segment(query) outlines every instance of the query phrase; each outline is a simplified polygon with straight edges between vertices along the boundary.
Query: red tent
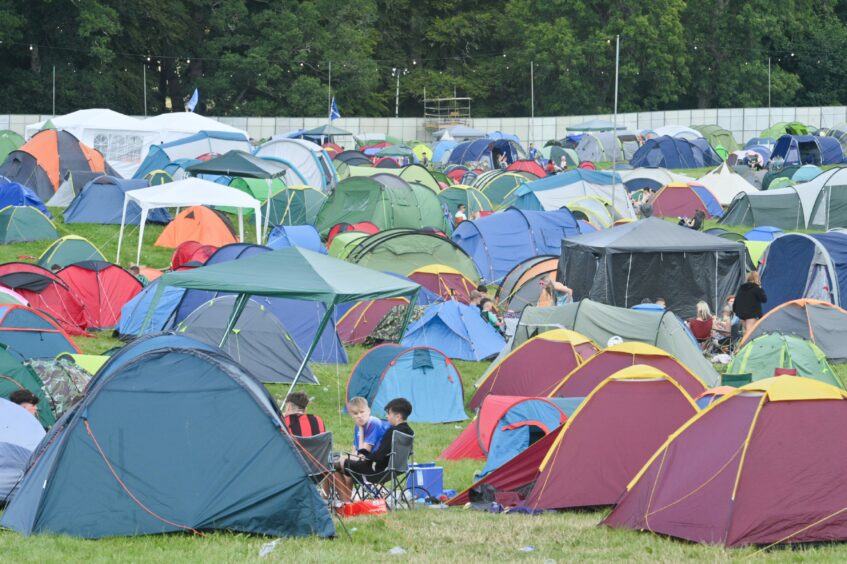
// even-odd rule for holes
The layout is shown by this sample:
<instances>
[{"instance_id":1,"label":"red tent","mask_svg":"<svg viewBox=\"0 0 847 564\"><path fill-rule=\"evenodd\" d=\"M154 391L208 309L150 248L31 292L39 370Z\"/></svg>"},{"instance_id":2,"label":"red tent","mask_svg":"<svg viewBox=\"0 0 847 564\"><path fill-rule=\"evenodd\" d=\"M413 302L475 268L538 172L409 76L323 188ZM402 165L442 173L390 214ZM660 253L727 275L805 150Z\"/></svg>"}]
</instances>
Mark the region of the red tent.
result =
<instances>
[{"instance_id":1,"label":"red tent","mask_svg":"<svg viewBox=\"0 0 847 564\"><path fill-rule=\"evenodd\" d=\"M843 448L844 429L847 423L847 392L814 380L798 377L778 377L758 381L736 390L690 420L668 438L630 483L617 506L602 523L614 527L651 531L692 541L733 547L752 544L765 545L787 543L847 541L847 480L844 470L847 465L847 449Z\"/></svg>"},{"instance_id":2,"label":"red tent","mask_svg":"<svg viewBox=\"0 0 847 564\"><path fill-rule=\"evenodd\" d=\"M211 245L205 245L193 240L189 240L179 244L172 255L171 264L172 270L178 270L184 268L192 268L204 265L210 256L216 251L218 247Z\"/></svg>"},{"instance_id":3,"label":"red tent","mask_svg":"<svg viewBox=\"0 0 847 564\"><path fill-rule=\"evenodd\" d=\"M535 175L539 178L543 178L547 175L542 166L533 160L526 159L522 159L514 162L505 169L508 171L522 171L529 172Z\"/></svg>"},{"instance_id":4,"label":"red tent","mask_svg":"<svg viewBox=\"0 0 847 564\"><path fill-rule=\"evenodd\" d=\"M700 210L704 213L706 219L712 217L709 208L691 184L683 182L672 182L659 190L651 201L654 217L693 217L696 211ZM698 189L704 192L707 197L710 193L703 185L698 185ZM712 194L712 198L717 205L717 200Z\"/></svg>"},{"instance_id":5,"label":"red tent","mask_svg":"<svg viewBox=\"0 0 847 564\"><path fill-rule=\"evenodd\" d=\"M31 307L46 312L58 322L64 331L71 335L85 335L87 324L82 301L68 285L54 273L35 264L16 262L0 264L0 285L13 289L25 298L29 303Z\"/></svg>"},{"instance_id":6,"label":"red tent","mask_svg":"<svg viewBox=\"0 0 847 564\"><path fill-rule=\"evenodd\" d=\"M387 298L378 300L370 300L357 303L341 316L336 323L336 331L342 343L346 345L360 344L367 339L389 312L393 308L399 305L408 306L408 300L404 298Z\"/></svg>"},{"instance_id":7,"label":"red tent","mask_svg":"<svg viewBox=\"0 0 847 564\"><path fill-rule=\"evenodd\" d=\"M331 227L328 233L327 238L326 247L329 248L335 236L341 233L354 231L369 234L374 234L379 232L381 229L371 222L366 221L352 224L346 223L339 223Z\"/></svg>"},{"instance_id":8,"label":"red tent","mask_svg":"<svg viewBox=\"0 0 847 564\"><path fill-rule=\"evenodd\" d=\"M603 381L581 404L568 420L539 468L539 474L525 504L532 509L560 509L614 504L619 498L629 482L666 438L699 411L691 398L671 377L652 367L637 365L623 369Z\"/></svg>"},{"instance_id":9,"label":"red tent","mask_svg":"<svg viewBox=\"0 0 847 564\"><path fill-rule=\"evenodd\" d=\"M59 271L58 276L82 299L87 327L94 329L110 329L116 326L120 317L122 307L143 289L142 283L133 275L121 267L104 261L85 261L70 265Z\"/></svg>"},{"instance_id":10,"label":"red tent","mask_svg":"<svg viewBox=\"0 0 847 564\"><path fill-rule=\"evenodd\" d=\"M506 396L544 396L568 374L599 350L593 341L578 333L563 329L558 329L542 333L524 342L491 367L469 403L470 409L477 409L482 403L484 398L490 394Z\"/></svg>"},{"instance_id":11,"label":"red tent","mask_svg":"<svg viewBox=\"0 0 847 564\"><path fill-rule=\"evenodd\" d=\"M707 388L702 381L686 367L671 355L661 349L645 343L635 342L626 342L602 350L586 362L567 375L550 393L550 397L585 397L609 376L626 367L638 364L651 366L667 374L682 386L691 397L696 397Z\"/></svg>"},{"instance_id":12,"label":"red tent","mask_svg":"<svg viewBox=\"0 0 847 564\"><path fill-rule=\"evenodd\" d=\"M407 276L412 280L444 299L454 299L467 305L470 300L470 293L476 289L476 285L459 271L444 265L432 264L420 268Z\"/></svg>"}]
</instances>

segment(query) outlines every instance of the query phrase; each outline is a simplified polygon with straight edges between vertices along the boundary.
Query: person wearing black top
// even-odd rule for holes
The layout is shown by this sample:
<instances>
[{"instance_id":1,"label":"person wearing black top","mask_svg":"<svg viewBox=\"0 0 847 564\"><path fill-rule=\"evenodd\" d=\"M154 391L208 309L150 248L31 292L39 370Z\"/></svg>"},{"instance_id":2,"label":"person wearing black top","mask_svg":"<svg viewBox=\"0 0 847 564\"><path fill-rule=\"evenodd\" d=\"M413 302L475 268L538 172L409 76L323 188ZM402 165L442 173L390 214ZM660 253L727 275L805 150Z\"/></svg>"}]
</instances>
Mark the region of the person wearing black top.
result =
<instances>
[{"instance_id":1,"label":"person wearing black top","mask_svg":"<svg viewBox=\"0 0 847 564\"><path fill-rule=\"evenodd\" d=\"M353 463L348 463L347 468L357 473L369 475L378 474L384 471L388 465L392 449L392 440L394 432L400 432L414 437L414 432L407 422L408 417L412 414L412 405L406 398L395 398L385 405L386 418L391 426L386 431L377 449L372 452L364 453L362 459Z\"/></svg>"},{"instance_id":2,"label":"person wearing black top","mask_svg":"<svg viewBox=\"0 0 847 564\"><path fill-rule=\"evenodd\" d=\"M762 304L767 302L767 295L761 287L758 272L754 271L747 274L746 282L741 285L735 296L733 307L733 311L737 317L741 320L744 328L744 332L748 333L756 322L762 315Z\"/></svg>"}]
</instances>

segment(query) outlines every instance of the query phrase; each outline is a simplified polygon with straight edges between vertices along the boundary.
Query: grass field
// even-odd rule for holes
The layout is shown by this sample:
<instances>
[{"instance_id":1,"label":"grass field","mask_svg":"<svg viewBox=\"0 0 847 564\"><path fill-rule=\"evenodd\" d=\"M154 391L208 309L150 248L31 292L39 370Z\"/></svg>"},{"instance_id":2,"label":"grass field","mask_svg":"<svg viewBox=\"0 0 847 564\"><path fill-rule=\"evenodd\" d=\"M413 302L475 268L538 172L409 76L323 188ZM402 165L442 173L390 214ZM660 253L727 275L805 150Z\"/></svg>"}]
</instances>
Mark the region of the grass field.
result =
<instances>
[{"instance_id":1,"label":"grass field","mask_svg":"<svg viewBox=\"0 0 847 564\"><path fill-rule=\"evenodd\" d=\"M0 553L5 562L227 562L256 560L314 562L391 560L419 562L477 561L484 562L521 560L536 561L596 560L677 562L685 560L728 561L754 556L787 561L844 561L847 557L847 545L836 544L780 549L761 554L752 548L732 551L673 540L650 534L615 530L596 526L607 511L592 511L551 513L538 516L485 514L461 509L444 510L424 508L413 511L398 511L385 516L345 519L349 537L340 529L335 540L287 539L280 542L270 557L259 559L259 550L272 539L241 534L211 533L202 538L181 534L90 541L47 535L26 538L12 532L0 531ZM339 411L349 370L365 349L358 347L349 349L350 364L338 366L315 365L320 385L300 387L314 398L310 411L322 415L340 448L353 440L350 418ZM460 433L465 424L416 425L416 460L433 462L440 451ZM118 228L107 226L65 226L57 221L60 232L83 235L99 246L110 260L115 256ZM477 462L444 462L446 488L463 489L471 484L473 473L482 466ZM169 263L171 251L151 246L161 228L147 228L142 264L162 268ZM0 263L22 256L37 256L49 242L0 246ZM105 334L76 340L86 353L99 353L120 343ZM481 363L457 362L468 399L475 381L487 366ZM277 399L286 394L284 385L268 386ZM136 240L129 236L131 250L122 255L129 265ZM407 554L392 557L388 551L399 545ZM847 378L847 365L837 367L841 378Z\"/></svg>"}]
</instances>

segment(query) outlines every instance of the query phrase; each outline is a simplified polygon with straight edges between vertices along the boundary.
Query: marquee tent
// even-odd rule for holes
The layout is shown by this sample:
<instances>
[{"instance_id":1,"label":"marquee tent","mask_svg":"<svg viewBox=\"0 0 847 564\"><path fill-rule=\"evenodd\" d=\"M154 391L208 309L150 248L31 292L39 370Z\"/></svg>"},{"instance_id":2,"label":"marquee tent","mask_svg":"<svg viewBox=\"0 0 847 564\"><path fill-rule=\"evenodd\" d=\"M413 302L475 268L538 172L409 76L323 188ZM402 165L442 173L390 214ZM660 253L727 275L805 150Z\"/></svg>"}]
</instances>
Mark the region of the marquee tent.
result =
<instances>
[{"instance_id":1,"label":"marquee tent","mask_svg":"<svg viewBox=\"0 0 847 564\"><path fill-rule=\"evenodd\" d=\"M223 154L231 150L251 151L251 146L246 135L242 132L234 132L203 130L180 135L160 145L153 145L138 168L133 178L139 179L145 178L152 173L163 170L171 163L188 159L193 160L202 155L209 154Z\"/></svg>"},{"instance_id":2,"label":"marquee tent","mask_svg":"<svg viewBox=\"0 0 847 564\"><path fill-rule=\"evenodd\" d=\"M249 140L249 134L245 131L227 124L215 119L192 112L169 112L144 119L144 123L157 129L162 143L167 144L173 141L183 139L188 136L200 133L225 134L233 137L239 137L245 141ZM222 154L227 151L214 151ZM193 158L203 152L194 154Z\"/></svg>"}]
</instances>

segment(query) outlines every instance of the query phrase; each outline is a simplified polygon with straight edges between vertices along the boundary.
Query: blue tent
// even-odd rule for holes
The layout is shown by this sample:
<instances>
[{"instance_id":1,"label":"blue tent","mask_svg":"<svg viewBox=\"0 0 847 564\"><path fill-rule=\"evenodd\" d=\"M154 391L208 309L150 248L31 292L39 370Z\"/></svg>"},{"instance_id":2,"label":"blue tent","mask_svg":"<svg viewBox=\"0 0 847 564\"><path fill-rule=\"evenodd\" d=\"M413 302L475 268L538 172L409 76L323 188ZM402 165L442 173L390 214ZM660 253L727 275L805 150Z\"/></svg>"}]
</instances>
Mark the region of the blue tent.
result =
<instances>
[{"instance_id":1,"label":"blue tent","mask_svg":"<svg viewBox=\"0 0 847 564\"><path fill-rule=\"evenodd\" d=\"M23 408L4 398L0 398L0 446L0 503L5 501L21 479L33 450L38 446L45 433L38 419Z\"/></svg>"},{"instance_id":2,"label":"blue tent","mask_svg":"<svg viewBox=\"0 0 847 564\"><path fill-rule=\"evenodd\" d=\"M451 237L473 260L485 281L489 283L498 282L518 263L531 257L548 254L561 254L561 241L564 237L580 234L583 229L568 209L544 212L540 211L527 211L513 208L475 220L460 222Z\"/></svg>"},{"instance_id":3,"label":"blue tent","mask_svg":"<svg viewBox=\"0 0 847 564\"><path fill-rule=\"evenodd\" d=\"M512 141L520 145L520 139L517 135L509 133L505 133L500 131L496 131L488 133L487 138L495 140L505 140Z\"/></svg>"},{"instance_id":4,"label":"blue tent","mask_svg":"<svg viewBox=\"0 0 847 564\"><path fill-rule=\"evenodd\" d=\"M501 153L506 155L506 161L510 164L515 161L526 157L522 147L515 142L507 139L495 140L484 138L460 143L453 149L449 156L448 163L455 164L484 161L490 168L494 168L496 164L491 156L495 153Z\"/></svg>"},{"instance_id":5,"label":"blue tent","mask_svg":"<svg viewBox=\"0 0 847 564\"><path fill-rule=\"evenodd\" d=\"M120 225L122 216L125 192L145 188L149 186L148 180L119 179L106 175L95 178L85 185L64 212L64 223L83 223ZM165 208L151 209L147 219L148 223L168 224L172 219ZM126 224L137 224L140 220L140 207L135 203L130 201L126 211Z\"/></svg>"},{"instance_id":6,"label":"blue tent","mask_svg":"<svg viewBox=\"0 0 847 564\"><path fill-rule=\"evenodd\" d=\"M202 131L195 134L163 144L151 146L147 155L132 178L143 179L147 174L156 170L166 170L166 166L170 163L182 159L195 159L199 156L209 153L223 154L231 150L242 150L248 153L252 152L252 147L243 134L214 131Z\"/></svg>"},{"instance_id":7,"label":"blue tent","mask_svg":"<svg viewBox=\"0 0 847 564\"><path fill-rule=\"evenodd\" d=\"M835 304L843 308L847 307L847 232L839 231L832 231L821 234L811 234L789 233L776 238L767 248L761 258L761 276L762 286L769 300L763 305L763 314L786 302L800 298L815 299Z\"/></svg>"},{"instance_id":8,"label":"blue tent","mask_svg":"<svg viewBox=\"0 0 847 564\"><path fill-rule=\"evenodd\" d=\"M323 302L286 299L282 298L270 298L262 305L274 313L302 351L306 351L312 342L321 319L327 309ZM339 363L343 364L347 362L347 354L336 333L334 323L330 323L326 327L311 357L312 361L320 363ZM207 266L248 257L253 255L273 251L269 247L240 243L223 246L215 252L206 263ZM219 294L207 291L191 289L185 292L174 314L174 325L179 324L193 311Z\"/></svg>"},{"instance_id":9,"label":"blue tent","mask_svg":"<svg viewBox=\"0 0 847 564\"><path fill-rule=\"evenodd\" d=\"M457 368L444 354L435 349L427 347L407 347L396 344L384 344L369 350L354 366L347 383L347 401L358 395L367 399L375 416L380 417L384 415L384 406L394 398L401 397L408 399L414 405L410 420L427 423L441 423L466 420L462 380Z\"/></svg>"},{"instance_id":10,"label":"blue tent","mask_svg":"<svg viewBox=\"0 0 847 564\"><path fill-rule=\"evenodd\" d=\"M16 182L12 182L4 177L0 177L0 209L10 206L20 207L27 206L36 208L49 218L52 219L53 217L41 199L32 190L25 186Z\"/></svg>"},{"instance_id":11,"label":"blue tent","mask_svg":"<svg viewBox=\"0 0 847 564\"><path fill-rule=\"evenodd\" d=\"M434 304L426 308L423 316L409 326L401 342L405 347L433 347L451 359L479 361L492 357L500 353L505 344L503 337L487 322L482 318L479 308L450 300L439 304Z\"/></svg>"},{"instance_id":12,"label":"blue tent","mask_svg":"<svg viewBox=\"0 0 847 564\"><path fill-rule=\"evenodd\" d=\"M480 475L485 475L495 470L519 454L541 437L557 429L565 417L569 417L577 408L584 398L527 398L519 400L505 412L497 423L492 434L486 463Z\"/></svg>"},{"instance_id":13,"label":"blue tent","mask_svg":"<svg viewBox=\"0 0 847 564\"><path fill-rule=\"evenodd\" d=\"M80 353L78 349L67 335L49 315L38 310L19 305L3 304L0 308L0 343L4 344L18 353L24 358L43 358L52 359L63 353Z\"/></svg>"},{"instance_id":14,"label":"blue tent","mask_svg":"<svg viewBox=\"0 0 847 564\"><path fill-rule=\"evenodd\" d=\"M709 213L714 218L719 218L723 216L724 210L713 193L709 189L702 185L695 183L690 183L689 185L699 197Z\"/></svg>"},{"instance_id":15,"label":"blue tent","mask_svg":"<svg viewBox=\"0 0 847 564\"><path fill-rule=\"evenodd\" d=\"M840 142L835 137L823 137L807 135L793 135L787 134L782 136L777 140L770 158L772 160L778 157L784 159L784 165L804 165L809 164L818 165L839 164L845 159Z\"/></svg>"},{"instance_id":16,"label":"blue tent","mask_svg":"<svg viewBox=\"0 0 847 564\"><path fill-rule=\"evenodd\" d=\"M334 536L334 529L328 509L308 476L304 458L285 430L273 399L263 386L224 354L201 349L188 349L168 345L171 335L158 339L159 347L140 354L93 380L82 403L62 420L61 429L39 445L30 468L2 518L2 525L23 534L48 533L93 538L207 530L227 530L276 536Z\"/></svg>"},{"instance_id":17,"label":"blue tent","mask_svg":"<svg viewBox=\"0 0 847 564\"><path fill-rule=\"evenodd\" d=\"M744 235L747 240L752 241L772 241L785 233L783 230L777 227L769 226L759 226L750 230Z\"/></svg>"},{"instance_id":18,"label":"blue tent","mask_svg":"<svg viewBox=\"0 0 847 564\"><path fill-rule=\"evenodd\" d=\"M454 140L443 140L436 143L433 149L432 162L440 163L445 161L445 155L447 155L459 144Z\"/></svg>"},{"instance_id":19,"label":"blue tent","mask_svg":"<svg viewBox=\"0 0 847 564\"><path fill-rule=\"evenodd\" d=\"M791 178L796 183L800 183L809 181L815 178L823 172L822 169L815 165L804 165L795 171Z\"/></svg>"},{"instance_id":20,"label":"blue tent","mask_svg":"<svg viewBox=\"0 0 847 564\"><path fill-rule=\"evenodd\" d=\"M121 310L121 314L117 330L121 338L134 337L142 334L141 331L146 314L150 307L158 284L158 280L151 283L124 305ZM181 300L185 291L185 289L169 286L165 290L144 333L151 333L161 331L169 326L169 321L174 311Z\"/></svg>"},{"instance_id":21,"label":"blue tent","mask_svg":"<svg viewBox=\"0 0 847 564\"><path fill-rule=\"evenodd\" d=\"M612 196L612 186L617 184L616 207L623 213L627 207L626 203L627 199L623 181L620 175L612 172L581 169L574 169L563 173L549 176L523 184L519 187L504 201L504 205L512 205L520 209L540 211L561 208L566 202L557 202L554 194L559 193L567 194L572 199L583 196L596 196L611 202ZM575 184L585 188L566 190L569 186L573 188Z\"/></svg>"},{"instance_id":22,"label":"blue tent","mask_svg":"<svg viewBox=\"0 0 847 564\"><path fill-rule=\"evenodd\" d=\"M327 254L327 251L321 240L317 231L312 225L288 226L281 225L274 228L269 234L268 239L267 246L274 250L294 246L300 247L323 254Z\"/></svg>"},{"instance_id":23,"label":"blue tent","mask_svg":"<svg viewBox=\"0 0 847 564\"><path fill-rule=\"evenodd\" d=\"M690 140L671 137L666 135L647 140L636 152L629 163L634 167L661 167L670 169L687 168L699 168L709 166L716 166L722 162L721 158L715 152L705 139Z\"/></svg>"}]
</instances>

